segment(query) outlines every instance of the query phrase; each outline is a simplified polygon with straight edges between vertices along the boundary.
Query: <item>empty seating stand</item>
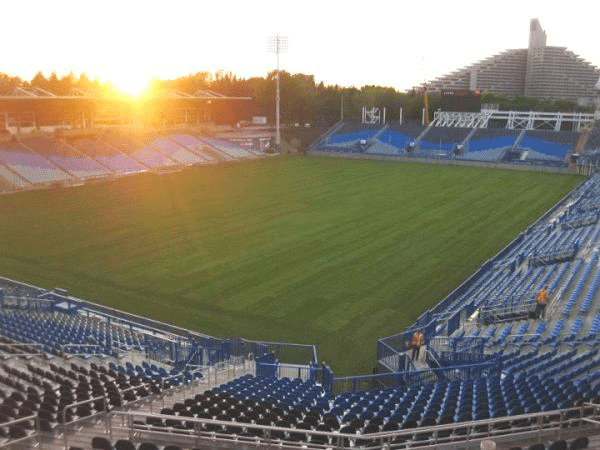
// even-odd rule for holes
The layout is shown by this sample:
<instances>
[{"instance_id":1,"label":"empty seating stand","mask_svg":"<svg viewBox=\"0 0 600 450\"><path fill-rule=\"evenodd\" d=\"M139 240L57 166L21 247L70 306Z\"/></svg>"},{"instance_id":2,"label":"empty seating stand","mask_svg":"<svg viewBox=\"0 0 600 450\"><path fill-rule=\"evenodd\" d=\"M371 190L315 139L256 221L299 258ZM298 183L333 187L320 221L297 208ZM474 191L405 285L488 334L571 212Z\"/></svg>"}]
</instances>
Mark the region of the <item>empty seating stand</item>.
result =
<instances>
[{"instance_id":1,"label":"empty seating stand","mask_svg":"<svg viewBox=\"0 0 600 450\"><path fill-rule=\"evenodd\" d=\"M39 154L61 168L66 172L78 178L83 178L105 176L111 172L108 169L86 155L67 145L59 140L41 137L28 137L21 140L22 144Z\"/></svg>"},{"instance_id":2,"label":"empty seating stand","mask_svg":"<svg viewBox=\"0 0 600 450\"><path fill-rule=\"evenodd\" d=\"M65 182L73 179L71 176L39 155L36 154L20 143L16 142L2 142L0 145L0 162L13 172L31 184L44 184L60 182Z\"/></svg>"},{"instance_id":3,"label":"empty seating stand","mask_svg":"<svg viewBox=\"0 0 600 450\"><path fill-rule=\"evenodd\" d=\"M205 160L194 153L181 146L177 143L163 138L156 138L152 140L152 146L158 149L162 153L167 155L173 160L183 164L202 164Z\"/></svg>"},{"instance_id":4,"label":"empty seating stand","mask_svg":"<svg viewBox=\"0 0 600 450\"><path fill-rule=\"evenodd\" d=\"M256 158L256 154L249 150L243 148L237 144L224 139L209 138L204 136L197 136L197 139L202 142L206 145L216 150L220 153L236 159L247 159Z\"/></svg>"},{"instance_id":5,"label":"empty seating stand","mask_svg":"<svg viewBox=\"0 0 600 450\"><path fill-rule=\"evenodd\" d=\"M2 183L2 186L0 186L0 190L4 190L9 191L16 189L21 189L31 185L26 179L14 172L10 170L5 166L0 164L0 183Z\"/></svg>"},{"instance_id":6,"label":"empty seating stand","mask_svg":"<svg viewBox=\"0 0 600 450\"><path fill-rule=\"evenodd\" d=\"M467 137L472 129L467 128L441 127L433 127L425 134L419 143L421 148L448 150L455 150Z\"/></svg>"},{"instance_id":7,"label":"empty seating stand","mask_svg":"<svg viewBox=\"0 0 600 450\"><path fill-rule=\"evenodd\" d=\"M569 132L565 131L558 133L553 131L533 130L528 130L519 145L521 148L534 150L536 154L542 155L541 157L548 157L559 160L563 160L568 153L576 146L579 133L575 132Z\"/></svg>"},{"instance_id":8,"label":"empty seating stand","mask_svg":"<svg viewBox=\"0 0 600 450\"><path fill-rule=\"evenodd\" d=\"M69 139L69 143L74 147L78 149L115 173L120 174L140 173L148 169L139 162L127 155L117 149L113 148L102 142L94 136L78 137Z\"/></svg>"},{"instance_id":9,"label":"empty seating stand","mask_svg":"<svg viewBox=\"0 0 600 450\"><path fill-rule=\"evenodd\" d=\"M518 135L516 131L486 128L484 129L478 129L468 142L468 151L473 152L510 147L515 143Z\"/></svg>"}]
</instances>

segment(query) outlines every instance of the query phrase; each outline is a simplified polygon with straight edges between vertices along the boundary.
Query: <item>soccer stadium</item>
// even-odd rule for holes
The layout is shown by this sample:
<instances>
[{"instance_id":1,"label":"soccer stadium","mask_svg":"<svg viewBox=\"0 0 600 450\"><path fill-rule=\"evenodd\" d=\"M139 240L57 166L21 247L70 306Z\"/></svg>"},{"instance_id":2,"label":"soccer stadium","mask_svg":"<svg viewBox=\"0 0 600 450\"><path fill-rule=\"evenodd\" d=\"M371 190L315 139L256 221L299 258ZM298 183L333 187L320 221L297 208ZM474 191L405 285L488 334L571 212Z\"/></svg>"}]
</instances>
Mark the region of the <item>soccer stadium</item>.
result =
<instances>
[{"instance_id":1,"label":"soccer stadium","mask_svg":"<svg viewBox=\"0 0 600 450\"><path fill-rule=\"evenodd\" d=\"M299 150L279 130L254 115L253 99L200 90L194 94L172 91L136 108L119 98L101 98L79 91L60 96L42 89L19 88L0 98L0 415L0 447L83 450L302 449L402 449L406 448L572 450L600 447L600 117L597 113L469 110L475 91L446 93L457 108L436 110L431 121L388 121L383 107L363 107L362 117L346 118L322 129L289 125Z\"/></svg>"}]
</instances>

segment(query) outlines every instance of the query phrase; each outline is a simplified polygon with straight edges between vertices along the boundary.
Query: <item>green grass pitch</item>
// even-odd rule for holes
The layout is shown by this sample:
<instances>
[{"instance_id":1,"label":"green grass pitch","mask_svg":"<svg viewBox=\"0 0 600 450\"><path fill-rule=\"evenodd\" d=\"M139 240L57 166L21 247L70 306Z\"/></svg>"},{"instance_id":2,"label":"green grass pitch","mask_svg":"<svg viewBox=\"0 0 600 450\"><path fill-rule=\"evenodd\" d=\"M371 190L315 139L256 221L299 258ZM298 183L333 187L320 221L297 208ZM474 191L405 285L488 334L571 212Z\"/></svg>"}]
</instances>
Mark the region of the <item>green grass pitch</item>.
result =
<instances>
[{"instance_id":1,"label":"green grass pitch","mask_svg":"<svg viewBox=\"0 0 600 450\"><path fill-rule=\"evenodd\" d=\"M376 339L399 332L429 307L433 306L582 180L575 176L478 168L314 157L296 157L242 162L229 165L218 165L164 175L148 174L79 187L25 192L0 197L0 274L47 288L62 287L79 297L221 337L238 337L319 345L319 358L328 362L337 374L369 373L375 363Z\"/></svg>"}]
</instances>

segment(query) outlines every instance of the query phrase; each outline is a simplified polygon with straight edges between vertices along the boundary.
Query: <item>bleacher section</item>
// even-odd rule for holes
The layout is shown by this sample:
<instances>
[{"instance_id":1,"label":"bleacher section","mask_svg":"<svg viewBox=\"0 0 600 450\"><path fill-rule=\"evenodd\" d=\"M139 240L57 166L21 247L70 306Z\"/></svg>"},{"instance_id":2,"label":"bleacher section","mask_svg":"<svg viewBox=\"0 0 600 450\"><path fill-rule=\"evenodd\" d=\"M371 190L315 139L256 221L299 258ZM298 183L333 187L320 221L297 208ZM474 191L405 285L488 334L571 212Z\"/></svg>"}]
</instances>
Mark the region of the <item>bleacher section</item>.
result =
<instances>
[{"instance_id":1,"label":"bleacher section","mask_svg":"<svg viewBox=\"0 0 600 450\"><path fill-rule=\"evenodd\" d=\"M588 175L598 170L600 166L598 125L582 140L583 135L589 131L554 131L547 129L523 129L524 123L510 123L516 128L494 128L494 125L508 125L491 122L480 128L480 124L473 123L474 128L447 126L435 124L425 127L417 123L369 125L351 121L338 123L313 143L310 148L314 151L342 154L355 154L376 155L393 157L444 160L454 160L479 165L487 163L504 164L514 167L539 167L563 171L569 168ZM577 145L585 145L585 152L575 152Z\"/></svg>"},{"instance_id":2,"label":"bleacher section","mask_svg":"<svg viewBox=\"0 0 600 450\"><path fill-rule=\"evenodd\" d=\"M145 166L152 169L158 169L179 165L176 161L163 154L158 150L149 145L145 145L141 142L126 135L113 133L103 135L100 139L112 147L124 153Z\"/></svg>"},{"instance_id":3,"label":"bleacher section","mask_svg":"<svg viewBox=\"0 0 600 450\"><path fill-rule=\"evenodd\" d=\"M159 168L165 168L170 166L174 166L179 163L163 154L157 150L150 146L146 146L132 152L131 156L150 168L156 169Z\"/></svg>"},{"instance_id":4,"label":"bleacher section","mask_svg":"<svg viewBox=\"0 0 600 450\"><path fill-rule=\"evenodd\" d=\"M426 133L420 142L420 146L425 149L440 150L444 150L449 151L454 149L466 139L472 129L468 128L457 128L437 127L433 127Z\"/></svg>"},{"instance_id":5,"label":"bleacher section","mask_svg":"<svg viewBox=\"0 0 600 450\"><path fill-rule=\"evenodd\" d=\"M567 154L575 148L579 134L580 133L565 131L558 133L552 131L532 130L526 133L519 145L520 148L534 151L528 155L528 159L540 159L544 158L549 159L563 160Z\"/></svg>"},{"instance_id":6,"label":"bleacher section","mask_svg":"<svg viewBox=\"0 0 600 450\"><path fill-rule=\"evenodd\" d=\"M61 168L68 173L78 178L83 178L105 176L111 173L107 168L59 140L35 136L37 137L27 137L21 139L21 143L28 148L47 159Z\"/></svg>"},{"instance_id":7,"label":"bleacher section","mask_svg":"<svg viewBox=\"0 0 600 450\"><path fill-rule=\"evenodd\" d=\"M600 120L597 120L594 124L589 136L585 150L596 150L600 149Z\"/></svg>"},{"instance_id":8,"label":"bleacher section","mask_svg":"<svg viewBox=\"0 0 600 450\"><path fill-rule=\"evenodd\" d=\"M600 164L600 120L596 120L592 129L588 131L588 136L584 149L578 148L577 151L577 162L580 168L585 168L581 171L587 174L595 172Z\"/></svg>"},{"instance_id":9,"label":"bleacher section","mask_svg":"<svg viewBox=\"0 0 600 450\"><path fill-rule=\"evenodd\" d=\"M410 123L400 125L396 124L389 124L384 126L372 125L363 125L353 122L348 122L339 125L324 139L319 140L313 148L324 151L347 153L363 153L377 155L434 158L450 158L450 153L445 147L455 148L455 145L445 145L442 149L428 143L422 147L415 143L418 136L423 132L424 128L414 124ZM445 130L453 136L457 133L447 129Z\"/></svg>"},{"instance_id":10,"label":"bleacher section","mask_svg":"<svg viewBox=\"0 0 600 450\"><path fill-rule=\"evenodd\" d=\"M119 151L131 156L131 154L140 148L141 144L130 137L124 134L119 133L115 132L107 132L99 137L99 140L109 146Z\"/></svg>"},{"instance_id":11,"label":"bleacher section","mask_svg":"<svg viewBox=\"0 0 600 450\"><path fill-rule=\"evenodd\" d=\"M373 137L377 132L377 130L362 130L364 131L346 132L340 132L330 137L329 143L334 145L344 143L354 142L362 140L367 140Z\"/></svg>"},{"instance_id":12,"label":"bleacher section","mask_svg":"<svg viewBox=\"0 0 600 450\"><path fill-rule=\"evenodd\" d=\"M195 154L206 162L214 162L235 160L235 158L224 152L220 152L206 144L202 141L188 134L171 134L168 138L180 145L195 152Z\"/></svg>"},{"instance_id":13,"label":"bleacher section","mask_svg":"<svg viewBox=\"0 0 600 450\"><path fill-rule=\"evenodd\" d=\"M388 155L393 156L398 155L402 152L399 148L393 145L376 140L375 142L369 145L365 152L369 154L382 155Z\"/></svg>"},{"instance_id":14,"label":"bleacher section","mask_svg":"<svg viewBox=\"0 0 600 450\"><path fill-rule=\"evenodd\" d=\"M202 142L192 136L188 134L170 134L169 139L189 149L196 150L200 149L202 146Z\"/></svg>"},{"instance_id":15,"label":"bleacher section","mask_svg":"<svg viewBox=\"0 0 600 450\"><path fill-rule=\"evenodd\" d=\"M117 150L108 146L92 136L93 137L77 137L68 139L69 144L78 149L112 171L118 174L140 173L148 169L137 161Z\"/></svg>"},{"instance_id":16,"label":"bleacher section","mask_svg":"<svg viewBox=\"0 0 600 450\"><path fill-rule=\"evenodd\" d=\"M0 161L10 169L31 184L41 184L67 181L73 178L69 175L55 165L49 162L41 156L36 154L20 143L12 141L0 142Z\"/></svg>"},{"instance_id":17,"label":"bleacher section","mask_svg":"<svg viewBox=\"0 0 600 450\"><path fill-rule=\"evenodd\" d=\"M198 139L188 134L169 134L168 138L172 141L189 150L193 151L196 156L203 162L213 162L233 159L232 157L217 152L208 148L208 146Z\"/></svg>"},{"instance_id":18,"label":"bleacher section","mask_svg":"<svg viewBox=\"0 0 600 450\"><path fill-rule=\"evenodd\" d=\"M26 314L15 312L10 312L0 316L0 334L12 338L19 338L24 342L39 344L46 353L70 353L113 356L118 356L119 349L126 349L133 348L141 351L145 340L137 334L98 320L53 312L33 312Z\"/></svg>"},{"instance_id":19,"label":"bleacher section","mask_svg":"<svg viewBox=\"0 0 600 450\"><path fill-rule=\"evenodd\" d=\"M315 150L340 153L359 153L410 158L441 159L496 163L508 163L522 165L542 165L552 167L566 167L565 156L574 150L580 133L571 131L517 130L490 128L471 128L432 126L426 128L415 123L376 125L364 125L354 122L345 122L338 125L311 147Z\"/></svg>"},{"instance_id":20,"label":"bleacher section","mask_svg":"<svg viewBox=\"0 0 600 450\"><path fill-rule=\"evenodd\" d=\"M177 143L168 139L157 137L151 140L151 145L159 150L164 154L168 156L173 160L181 164L185 164L190 165L203 163L205 160L194 153L188 150Z\"/></svg>"},{"instance_id":21,"label":"bleacher section","mask_svg":"<svg viewBox=\"0 0 600 450\"><path fill-rule=\"evenodd\" d=\"M410 137L414 142L424 130L423 126L417 123L413 122L406 122L402 124L389 124L387 129L400 132Z\"/></svg>"},{"instance_id":22,"label":"bleacher section","mask_svg":"<svg viewBox=\"0 0 600 450\"><path fill-rule=\"evenodd\" d=\"M17 187L15 185L11 183L5 178L0 175L0 193L4 192L8 192L13 190ZM0 168L0 172L2 171Z\"/></svg>"},{"instance_id":23,"label":"bleacher section","mask_svg":"<svg viewBox=\"0 0 600 450\"><path fill-rule=\"evenodd\" d=\"M370 125L364 125L354 122L345 122L334 134L329 137L328 143L333 145L345 143L350 143L357 142L361 140L367 140L373 137L379 130L382 126Z\"/></svg>"},{"instance_id":24,"label":"bleacher section","mask_svg":"<svg viewBox=\"0 0 600 450\"><path fill-rule=\"evenodd\" d=\"M65 185L76 184L93 178L134 174L154 170L178 170L187 166L250 159L261 156L259 152L241 147L231 140L166 131L143 134L118 130L111 130L95 133L67 135L63 138L37 135L0 141L0 192L8 192L29 187L59 183Z\"/></svg>"},{"instance_id":25,"label":"bleacher section","mask_svg":"<svg viewBox=\"0 0 600 450\"><path fill-rule=\"evenodd\" d=\"M6 167L0 164L0 184L1 182L0 190L11 191L11 190L24 188L30 184L24 179L13 172L12 172Z\"/></svg>"},{"instance_id":26,"label":"bleacher section","mask_svg":"<svg viewBox=\"0 0 600 450\"><path fill-rule=\"evenodd\" d=\"M404 150L410 143L414 141L414 137L396 130L387 130L382 133L378 139L383 143L387 144L396 148L399 150Z\"/></svg>"},{"instance_id":27,"label":"bleacher section","mask_svg":"<svg viewBox=\"0 0 600 450\"><path fill-rule=\"evenodd\" d=\"M462 160L478 161L485 162L496 162L501 161L503 157L506 153L507 149L505 146L500 148L487 149L472 151L470 151L461 155L459 155L455 158Z\"/></svg>"},{"instance_id":28,"label":"bleacher section","mask_svg":"<svg viewBox=\"0 0 600 450\"><path fill-rule=\"evenodd\" d=\"M223 154L232 159L246 159L255 158L257 155L253 152L243 148L237 144L224 139L219 139L202 136L195 136L199 141L221 154Z\"/></svg>"},{"instance_id":29,"label":"bleacher section","mask_svg":"<svg viewBox=\"0 0 600 450\"><path fill-rule=\"evenodd\" d=\"M491 129L487 128L485 129L478 129L468 142L468 148L469 152L473 152L507 147L511 147L515 142L518 135L517 131L501 129Z\"/></svg>"},{"instance_id":30,"label":"bleacher section","mask_svg":"<svg viewBox=\"0 0 600 450\"><path fill-rule=\"evenodd\" d=\"M96 358L85 360L75 357L68 360L57 358L48 359L34 346L20 344L0 335L0 350L3 360L0 364L0 393L3 399L0 408L0 425L8 422L22 420L18 424L10 426L8 430L0 427L0 445L26 437L37 431L51 435L66 425L104 414L114 409L126 408L168 391L185 381L189 383L198 378L198 373L172 371L168 373L164 368L144 363L135 370L133 364L127 361L127 370L108 361Z\"/></svg>"}]
</instances>

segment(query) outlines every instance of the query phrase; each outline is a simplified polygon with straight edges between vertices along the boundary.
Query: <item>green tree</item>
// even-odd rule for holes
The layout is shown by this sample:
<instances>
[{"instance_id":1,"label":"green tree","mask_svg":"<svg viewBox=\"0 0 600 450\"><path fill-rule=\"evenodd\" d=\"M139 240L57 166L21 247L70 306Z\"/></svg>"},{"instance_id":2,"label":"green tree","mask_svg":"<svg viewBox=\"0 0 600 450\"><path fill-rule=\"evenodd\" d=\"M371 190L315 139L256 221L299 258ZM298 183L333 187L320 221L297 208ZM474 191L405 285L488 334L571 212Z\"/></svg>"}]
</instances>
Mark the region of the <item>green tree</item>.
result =
<instances>
[{"instance_id":1,"label":"green tree","mask_svg":"<svg viewBox=\"0 0 600 450\"><path fill-rule=\"evenodd\" d=\"M8 95L12 94L17 87L22 87L25 83L18 77L12 77L4 73L0 73L0 95Z\"/></svg>"},{"instance_id":2,"label":"green tree","mask_svg":"<svg viewBox=\"0 0 600 450\"><path fill-rule=\"evenodd\" d=\"M38 71L34 77L29 83L31 87L37 87L48 90L49 86L48 81L45 77L41 71Z\"/></svg>"},{"instance_id":3,"label":"green tree","mask_svg":"<svg viewBox=\"0 0 600 450\"><path fill-rule=\"evenodd\" d=\"M234 74L230 72L224 72L220 71L215 74L214 78L210 80L209 86L211 90L227 96L241 97L251 96L251 89L248 82L244 79L239 78Z\"/></svg>"}]
</instances>

